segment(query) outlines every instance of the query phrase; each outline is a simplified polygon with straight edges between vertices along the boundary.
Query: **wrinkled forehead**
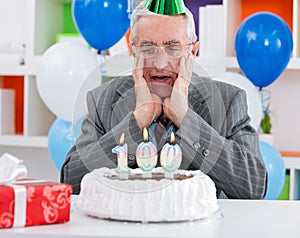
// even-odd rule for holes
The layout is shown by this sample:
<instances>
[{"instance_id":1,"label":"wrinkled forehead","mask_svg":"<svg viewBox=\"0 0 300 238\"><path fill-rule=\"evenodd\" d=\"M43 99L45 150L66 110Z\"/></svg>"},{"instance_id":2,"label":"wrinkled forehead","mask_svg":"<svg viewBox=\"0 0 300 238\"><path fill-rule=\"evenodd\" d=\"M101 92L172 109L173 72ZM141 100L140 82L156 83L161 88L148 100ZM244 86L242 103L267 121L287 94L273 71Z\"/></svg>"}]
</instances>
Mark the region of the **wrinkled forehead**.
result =
<instances>
[{"instance_id":1,"label":"wrinkled forehead","mask_svg":"<svg viewBox=\"0 0 300 238\"><path fill-rule=\"evenodd\" d=\"M179 41L186 44L188 38L187 33L185 17L184 15L167 16L163 15L155 15L153 16L139 16L136 27L136 35L134 41L140 42L145 40L157 43L161 43L166 41L175 40Z\"/></svg>"}]
</instances>

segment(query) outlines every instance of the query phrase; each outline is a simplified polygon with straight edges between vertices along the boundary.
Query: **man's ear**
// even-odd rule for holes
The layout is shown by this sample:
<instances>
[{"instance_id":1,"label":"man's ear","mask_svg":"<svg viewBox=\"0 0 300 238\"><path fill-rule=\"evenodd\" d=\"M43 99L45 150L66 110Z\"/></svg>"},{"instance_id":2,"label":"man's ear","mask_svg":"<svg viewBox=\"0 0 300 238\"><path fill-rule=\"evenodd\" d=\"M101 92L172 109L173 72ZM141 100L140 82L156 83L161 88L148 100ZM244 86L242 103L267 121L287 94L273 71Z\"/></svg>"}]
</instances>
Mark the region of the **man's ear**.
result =
<instances>
[{"instance_id":1,"label":"man's ear","mask_svg":"<svg viewBox=\"0 0 300 238\"><path fill-rule=\"evenodd\" d=\"M198 41L193 44L192 53L195 57L196 56L200 46L200 42Z\"/></svg>"}]
</instances>

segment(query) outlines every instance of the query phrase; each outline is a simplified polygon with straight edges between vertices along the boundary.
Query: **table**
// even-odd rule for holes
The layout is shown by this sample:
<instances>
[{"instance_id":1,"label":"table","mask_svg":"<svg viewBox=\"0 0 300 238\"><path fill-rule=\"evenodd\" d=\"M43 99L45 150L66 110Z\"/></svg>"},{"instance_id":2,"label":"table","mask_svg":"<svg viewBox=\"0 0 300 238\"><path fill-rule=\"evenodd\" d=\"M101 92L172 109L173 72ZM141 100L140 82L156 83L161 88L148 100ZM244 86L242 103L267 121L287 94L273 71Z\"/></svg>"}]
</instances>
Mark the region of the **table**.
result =
<instances>
[{"instance_id":1,"label":"table","mask_svg":"<svg viewBox=\"0 0 300 238\"><path fill-rule=\"evenodd\" d=\"M220 219L207 222L196 221L190 222L168 223L150 223L146 224L133 222L121 222L96 219L85 215L75 207L72 208L71 219L69 223L61 224L27 227L23 228L4 229L0 230L0 238L16 238L20 237L25 238L51 238L55 237L62 238L96 237L125 238L132 238L136 237L141 238L160 237L171 238L182 237L186 238L193 237L216 238L222 237L223 238L259 238L257 237L269 238L300 237L300 201L243 200L219 200L219 203L223 217ZM76 196L71 199L76 200Z\"/></svg>"}]
</instances>

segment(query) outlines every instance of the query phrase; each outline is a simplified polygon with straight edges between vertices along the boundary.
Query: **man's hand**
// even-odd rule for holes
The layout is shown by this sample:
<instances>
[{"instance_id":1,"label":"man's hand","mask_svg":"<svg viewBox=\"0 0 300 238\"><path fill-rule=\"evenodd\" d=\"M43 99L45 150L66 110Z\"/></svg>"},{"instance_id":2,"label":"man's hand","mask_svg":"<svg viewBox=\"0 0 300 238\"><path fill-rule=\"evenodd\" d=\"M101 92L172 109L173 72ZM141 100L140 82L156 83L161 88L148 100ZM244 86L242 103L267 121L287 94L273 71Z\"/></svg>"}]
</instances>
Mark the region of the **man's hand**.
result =
<instances>
[{"instance_id":1,"label":"man's hand","mask_svg":"<svg viewBox=\"0 0 300 238\"><path fill-rule=\"evenodd\" d=\"M133 77L135 85L136 101L136 107L133 113L134 116L140 129L142 129L145 127L149 127L153 121L155 119L161 114L162 110L162 102L161 98L156 95L151 93L143 76L143 72L144 60L138 57L135 57L135 67L133 71Z\"/></svg>"},{"instance_id":2,"label":"man's hand","mask_svg":"<svg viewBox=\"0 0 300 238\"><path fill-rule=\"evenodd\" d=\"M180 70L177 78L174 83L172 92L170 97L166 98L163 103L163 111L166 116L178 127L180 127L183 120L188 110L188 88L191 80L193 63L194 57L191 53L186 57L182 57L180 61Z\"/></svg>"}]
</instances>

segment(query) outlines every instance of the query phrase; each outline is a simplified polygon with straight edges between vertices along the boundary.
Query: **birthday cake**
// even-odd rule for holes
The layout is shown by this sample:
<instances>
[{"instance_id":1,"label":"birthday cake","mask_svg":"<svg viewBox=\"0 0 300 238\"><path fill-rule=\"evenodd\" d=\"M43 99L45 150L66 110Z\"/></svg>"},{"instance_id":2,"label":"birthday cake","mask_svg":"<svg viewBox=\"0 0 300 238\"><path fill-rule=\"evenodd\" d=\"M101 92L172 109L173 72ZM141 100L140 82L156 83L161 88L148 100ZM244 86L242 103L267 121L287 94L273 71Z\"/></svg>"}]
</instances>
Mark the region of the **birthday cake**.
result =
<instances>
[{"instance_id":1,"label":"birthday cake","mask_svg":"<svg viewBox=\"0 0 300 238\"><path fill-rule=\"evenodd\" d=\"M210 218L219 212L219 207L217 202L215 185L210 178L199 170L194 171L178 170L173 174L173 179L166 178L164 171L161 167L152 169L151 177L144 177L142 169L131 169L127 179L121 179L115 169L101 168L93 171L85 175L81 183L81 190L77 200L76 206L87 214L94 217L117 220L128 221L151 222L162 222L185 221Z\"/></svg>"}]
</instances>

